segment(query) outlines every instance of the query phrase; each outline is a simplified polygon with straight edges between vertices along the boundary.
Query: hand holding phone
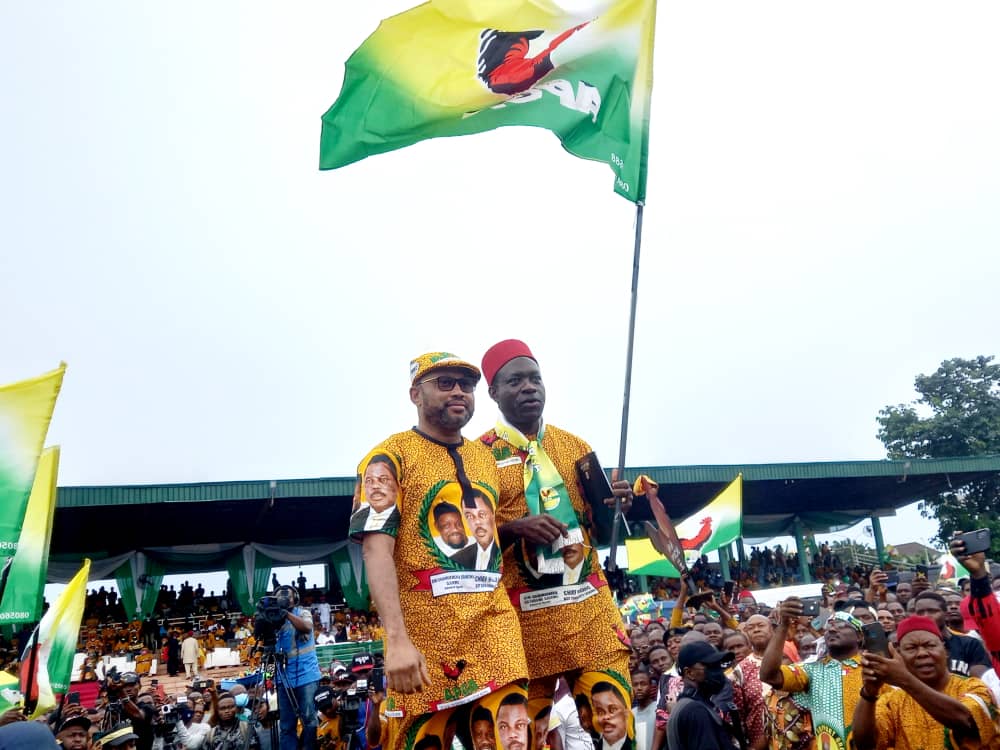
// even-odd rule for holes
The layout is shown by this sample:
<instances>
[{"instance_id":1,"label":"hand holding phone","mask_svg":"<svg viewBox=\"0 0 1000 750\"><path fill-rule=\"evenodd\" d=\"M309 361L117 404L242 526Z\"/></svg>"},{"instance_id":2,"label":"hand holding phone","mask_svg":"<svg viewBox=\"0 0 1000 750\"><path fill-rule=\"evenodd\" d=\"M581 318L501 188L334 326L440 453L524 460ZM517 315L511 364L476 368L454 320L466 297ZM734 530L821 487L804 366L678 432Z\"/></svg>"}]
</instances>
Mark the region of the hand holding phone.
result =
<instances>
[{"instance_id":1,"label":"hand holding phone","mask_svg":"<svg viewBox=\"0 0 1000 750\"><path fill-rule=\"evenodd\" d=\"M821 597L815 596L817 597L805 597L801 599L802 605L802 616L813 618L817 617L820 613Z\"/></svg>"},{"instance_id":2,"label":"hand holding phone","mask_svg":"<svg viewBox=\"0 0 1000 750\"><path fill-rule=\"evenodd\" d=\"M991 531L987 528L983 528L975 531L957 534L951 544L958 542L964 545L964 555L969 556L976 554L989 552L991 547Z\"/></svg>"},{"instance_id":3,"label":"hand holding phone","mask_svg":"<svg viewBox=\"0 0 1000 750\"><path fill-rule=\"evenodd\" d=\"M889 643L887 634L881 624L877 622L873 622L863 626L862 630L864 638L864 642L863 646L864 650L890 659Z\"/></svg>"}]
</instances>

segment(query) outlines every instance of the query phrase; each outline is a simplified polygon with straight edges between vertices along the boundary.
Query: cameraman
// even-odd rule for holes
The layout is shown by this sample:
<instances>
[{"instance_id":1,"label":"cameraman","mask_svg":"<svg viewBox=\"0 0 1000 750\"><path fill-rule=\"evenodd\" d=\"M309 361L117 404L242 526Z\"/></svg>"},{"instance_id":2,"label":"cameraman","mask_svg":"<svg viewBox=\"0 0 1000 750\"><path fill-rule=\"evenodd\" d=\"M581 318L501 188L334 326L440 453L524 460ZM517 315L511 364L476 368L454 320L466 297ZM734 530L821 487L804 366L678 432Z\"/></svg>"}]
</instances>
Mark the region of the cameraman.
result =
<instances>
[{"instance_id":1,"label":"cameraman","mask_svg":"<svg viewBox=\"0 0 1000 750\"><path fill-rule=\"evenodd\" d=\"M275 651L286 658L285 666L277 673L280 735L279 750L298 750L299 746L296 731L297 718L302 722L302 750L316 750L317 717L314 699L321 674L318 663L311 612L299 607L298 593L293 586L284 585L277 588L273 593L284 616L284 622L277 630ZM289 697L289 691L293 694L298 714Z\"/></svg>"},{"instance_id":2,"label":"cameraman","mask_svg":"<svg viewBox=\"0 0 1000 750\"><path fill-rule=\"evenodd\" d=\"M339 711L340 705L337 692L330 688L325 688L317 691L315 698L316 709L322 717L317 730L317 750L340 750L341 745L339 723Z\"/></svg>"},{"instance_id":3,"label":"cameraman","mask_svg":"<svg viewBox=\"0 0 1000 750\"><path fill-rule=\"evenodd\" d=\"M131 723L134 732L137 736L136 745L136 750L152 750L153 740L153 724L156 712L153 696L147 692L140 695L141 679L136 672L125 672L117 682L109 679L108 690L109 699L113 701L120 701L121 709L124 718Z\"/></svg>"}]
</instances>

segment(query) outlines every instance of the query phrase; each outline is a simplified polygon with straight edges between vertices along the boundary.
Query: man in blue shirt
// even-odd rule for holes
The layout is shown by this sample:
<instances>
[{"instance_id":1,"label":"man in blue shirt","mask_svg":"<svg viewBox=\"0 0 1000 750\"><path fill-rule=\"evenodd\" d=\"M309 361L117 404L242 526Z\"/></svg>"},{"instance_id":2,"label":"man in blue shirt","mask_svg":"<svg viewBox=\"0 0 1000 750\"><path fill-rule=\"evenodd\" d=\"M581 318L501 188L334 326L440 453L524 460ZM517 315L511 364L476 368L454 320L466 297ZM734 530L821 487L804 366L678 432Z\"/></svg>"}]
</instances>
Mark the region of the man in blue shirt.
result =
<instances>
[{"instance_id":1,"label":"man in blue shirt","mask_svg":"<svg viewBox=\"0 0 1000 750\"><path fill-rule=\"evenodd\" d=\"M280 739L279 750L298 750L297 721L302 721L302 750L316 750L317 717L314 704L314 698L321 675L318 663L311 612L299 606L298 592L291 586L281 586L274 591L279 605L286 614L285 623L277 630L276 652L279 656L279 665L284 660L284 666L278 669L278 696ZM289 693L293 694L296 706L292 704Z\"/></svg>"}]
</instances>

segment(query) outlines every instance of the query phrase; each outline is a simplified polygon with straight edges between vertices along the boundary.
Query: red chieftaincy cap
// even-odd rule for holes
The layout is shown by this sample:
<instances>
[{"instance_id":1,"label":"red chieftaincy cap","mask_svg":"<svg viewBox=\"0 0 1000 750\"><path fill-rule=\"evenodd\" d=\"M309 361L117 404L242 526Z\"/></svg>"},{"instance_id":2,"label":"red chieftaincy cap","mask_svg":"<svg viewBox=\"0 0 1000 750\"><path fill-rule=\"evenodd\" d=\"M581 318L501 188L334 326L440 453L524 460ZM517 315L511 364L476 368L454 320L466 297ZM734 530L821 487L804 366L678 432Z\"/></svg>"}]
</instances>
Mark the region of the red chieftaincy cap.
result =
<instances>
[{"instance_id":1,"label":"red chieftaincy cap","mask_svg":"<svg viewBox=\"0 0 1000 750\"><path fill-rule=\"evenodd\" d=\"M538 362L527 345L518 339L507 339L499 342L488 349L482 360L482 371L488 385L491 385L496 373L506 364L517 357L526 357Z\"/></svg>"},{"instance_id":2,"label":"red chieftaincy cap","mask_svg":"<svg viewBox=\"0 0 1000 750\"><path fill-rule=\"evenodd\" d=\"M896 630L897 642L900 642L905 635L913 631L924 631L932 634L940 638L942 637L941 632L937 624L933 619L923 616L911 615L901 620L898 624Z\"/></svg>"}]
</instances>

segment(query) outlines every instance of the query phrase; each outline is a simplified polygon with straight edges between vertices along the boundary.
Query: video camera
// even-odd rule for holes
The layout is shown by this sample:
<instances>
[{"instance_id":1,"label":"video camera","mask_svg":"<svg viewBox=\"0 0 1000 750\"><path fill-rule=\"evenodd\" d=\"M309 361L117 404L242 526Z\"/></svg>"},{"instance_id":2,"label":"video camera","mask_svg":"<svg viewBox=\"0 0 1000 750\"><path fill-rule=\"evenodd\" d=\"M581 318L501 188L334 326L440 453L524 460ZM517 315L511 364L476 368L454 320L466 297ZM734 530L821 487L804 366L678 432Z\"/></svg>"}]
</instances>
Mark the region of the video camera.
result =
<instances>
[{"instance_id":1,"label":"video camera","mask_svg":"<svg viewBox=\"0 0 1000 750\"><path fill-rule=\"evenodd\" d=\"M177 706L169 704L165 704L161 708L153 720L152 729L154 737L158 738L162 738L162 747L166 750L170 750L176 747L177 724L183 721Z\"/></svg>"},{"instance_id":2,"label":"video camera","mask_svg":"<svg viewBox=\"0 0 1000 750\"><path fill-rule=\"evenodd\" d=\"M276 590L274 595L267 595L260 598L257 603L254 618L254 638L266 647L272 647L276 644L277 632L286 622L288 612L295 607L297 600L297 593L290 586L281 586Z\"/></svg>"},{"instance_id":3,"label":"video camera","mask_svg":"<svg viewBox=\"0 0 1000 750\"><path fill-rule=\"evenodd\" d=\"M316 709L325 714L333 708L332 716L340 717L340 728L341 736L346 736L361 729L360 711L362 699L365 697L366 689L359 692L358 686L354 685L346 689L324 688L317 692L314 698Z\"/></svg>"},{"instance_id":4,"label":"video camera","mask_svg":"<svg viewBox=\"0 0 1000 750\"><path fill-rule=\"evenodd\" d=\"M277 630L283 626L287 618L288 607L276 596L263 596L257 603L255 612L253 633L256 640L265 646L274 646L277 639Z\"/></svg>"}]
</instances>

